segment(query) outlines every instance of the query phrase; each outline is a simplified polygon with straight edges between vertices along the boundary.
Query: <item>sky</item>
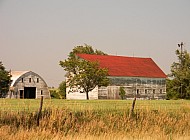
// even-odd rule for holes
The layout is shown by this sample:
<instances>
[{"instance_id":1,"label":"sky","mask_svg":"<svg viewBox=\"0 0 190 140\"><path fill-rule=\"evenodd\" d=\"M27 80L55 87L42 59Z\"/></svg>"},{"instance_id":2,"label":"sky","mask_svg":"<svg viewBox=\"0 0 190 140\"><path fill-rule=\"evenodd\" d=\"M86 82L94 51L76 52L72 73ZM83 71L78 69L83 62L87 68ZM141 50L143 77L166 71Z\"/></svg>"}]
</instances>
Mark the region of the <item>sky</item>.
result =
<instances>
[{"instance_id":1,"label":"sky","mask_svg":"<svg viewBox=\"0 0 190 140\"><path fill-rule=\"evenodd\" d=\"M79 0L7 0L0 0L0 59L7 70L17 71L30 70L40 75L47 83L49 87L58 87L61 81L65 80L65 70L59 65L59 61L67 59L69 54L75 46L87 44L110 55L142 57L151 57L166 74L170 74L170 67L173 62L177 60L175 53L175 50L179 48L177 44L183 42L184 42L184 49L190 52L190 0Z\"/></svg>"}]
</instances>

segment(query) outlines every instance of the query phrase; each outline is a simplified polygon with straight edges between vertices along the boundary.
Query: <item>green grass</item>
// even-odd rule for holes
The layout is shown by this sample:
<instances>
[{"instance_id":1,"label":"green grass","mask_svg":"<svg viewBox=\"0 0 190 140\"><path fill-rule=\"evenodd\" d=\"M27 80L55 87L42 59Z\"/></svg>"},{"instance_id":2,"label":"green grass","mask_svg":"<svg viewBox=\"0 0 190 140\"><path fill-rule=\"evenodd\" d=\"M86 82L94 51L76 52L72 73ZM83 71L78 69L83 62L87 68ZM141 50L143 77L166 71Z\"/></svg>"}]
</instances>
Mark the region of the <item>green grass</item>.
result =
<instances>
[{"instance_id":1,"label":"green grass","mask_svg":"<svg viewBox=\"0 0 190 140\"><path fill-rule=\"evenodd\" d=\"M43 109L44 108L64 108L69 109L74 111L83 110L110 110L126 110L131 108L132 100L71 100L51 99L44 99ZM137 100L136 103L135 109L139 110L143 109L160 110L170 111L185 110L189 111L190 109L190 101L188 100ZM23 111L21 110L35 111L39 108L40 100L38 99L0 99L0 110L3 110L8 111L6 110L15 111Z\"/></svg>"}]
</instances>

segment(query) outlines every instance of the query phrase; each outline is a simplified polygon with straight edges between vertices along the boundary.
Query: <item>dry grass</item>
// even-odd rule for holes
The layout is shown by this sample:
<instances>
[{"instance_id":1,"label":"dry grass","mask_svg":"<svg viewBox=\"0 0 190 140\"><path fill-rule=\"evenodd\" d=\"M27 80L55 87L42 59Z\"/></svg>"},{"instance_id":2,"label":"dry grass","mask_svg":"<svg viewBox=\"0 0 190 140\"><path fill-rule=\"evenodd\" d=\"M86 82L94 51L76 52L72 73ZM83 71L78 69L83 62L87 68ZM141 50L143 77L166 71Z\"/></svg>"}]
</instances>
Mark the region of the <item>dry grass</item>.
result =
<instances>
[{"instance_id":1,"label":"dry grass","mask_svg":"<svg viewBox=\"0 0 190 140\"><path fill-rule=\"evenodd\" d=\"M14 139L23 140L27 139L31 140L42 139L55 139L53 140L66 139L70 140L74 139L78 140L83 139L93 140L95 139L99 140L106 139L117 140L134 139L151 140L153 139L158 140L163 139L161 140L175 139L186 140L190 139L190 124L189 117L190 119L189 105L186 101L182 104L180 104L180 109L166 110L161 107L153 108L148 106L144 107L138 107L135 111L135 113L131 119L129 116L129 108L120 108L114 107L113 101L109 101L112 102L112 107L107 106L107 107L99 109L90 105L94 104L89 102L87 103L88 107L85 108L78 106L79 109L72 109L69 107L48 106L43 110L39 126L36 125L36 111L21 110L17 110L11 111L10 109L4 110L0 110L0 139L5 140L10 140ZM119 100L114 103L119 105ZM94 106L98 106L98 101L96 103ZM107 100L104 105L109 104ZM102 101L99 103L103 105ZM78 102L73 104L78 104ZM144 101L144 106L146 105Z\"/></svg>"},{"instance_id":2,"label":"dry grass","mask_svg":"<svg viewBox=\"0 0 190 140\"><path fill-rule=\"evenodd\" d=\"M190 138L190 136L181 136L175 135L175 137L173 138L160 134L144 134L140 136L131 136L130 134L114 133L103 134L98 136L81 134L72 136L72 135L65 136L61 133L53 133L50 131L45 130L41 130L35 129L37 130L31 129L33 130L27 131L22 129L20 130L16 133L11 133L13 134L7 133L10 131L10 127L5 126L4 128L0 128L0 139L3 140L27 140L44 140L48 139L53 140L166 140L170 139L177 140L189 140ZM2 132L4 133L1 133Z\"/></svg>"}]
</instances>

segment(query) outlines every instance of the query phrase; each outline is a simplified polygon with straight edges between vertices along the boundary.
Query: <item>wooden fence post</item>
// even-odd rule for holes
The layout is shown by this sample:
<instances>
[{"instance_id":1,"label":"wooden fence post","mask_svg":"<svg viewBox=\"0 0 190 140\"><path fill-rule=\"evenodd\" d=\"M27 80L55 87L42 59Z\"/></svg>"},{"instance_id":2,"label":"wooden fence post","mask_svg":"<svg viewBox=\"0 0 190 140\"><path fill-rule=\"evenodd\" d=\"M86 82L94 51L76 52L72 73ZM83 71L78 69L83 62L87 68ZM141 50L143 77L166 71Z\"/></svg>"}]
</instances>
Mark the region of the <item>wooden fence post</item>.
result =
<instances>
[{"instance_id":1,"label":"wooden fence post","mask_svg":"<svg viewBox=\"0 0 190 140\"><path fill-rule=\"evenodd\" d=\"M40 105L37 116L37 126L39 126L39 121L42 114L42 110L43 102L43 95L41 95Z\"/></svg>"},{"instance_id":2,"label":"wooden fence post","mask_svg":"<svg viewBox=\"0 0 190 140\"><path fill-rule=\"evenodd\" d=\"M131 108L130 117L133 117L135 104L136 102L136 94L133 100L132 107Z\"/></svg>"}]
</instances>

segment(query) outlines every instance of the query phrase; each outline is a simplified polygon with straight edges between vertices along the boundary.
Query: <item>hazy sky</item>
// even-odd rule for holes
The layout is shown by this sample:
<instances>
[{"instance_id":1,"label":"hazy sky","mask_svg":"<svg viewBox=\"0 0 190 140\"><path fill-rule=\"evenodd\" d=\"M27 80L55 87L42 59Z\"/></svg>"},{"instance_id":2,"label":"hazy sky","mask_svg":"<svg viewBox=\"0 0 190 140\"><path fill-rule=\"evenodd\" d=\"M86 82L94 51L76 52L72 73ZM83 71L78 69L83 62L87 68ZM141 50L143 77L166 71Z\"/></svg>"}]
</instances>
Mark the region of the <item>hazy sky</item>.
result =
<instances>
[{"instance_id":1,"label":"hazy sky","mask_svg":"<svg viewBox=\"0 0 190 140\"><path fill-rule=\"evenodd\" d=\"M113 55L144 57L151 57L167 75L170 71L170 67L172 62L176 61L175 51L178 47L177 44L183 41L187 50L190 51L190 0L74 0L0 0L0 61L2 61L7 70L30 70L37 73L42 76L49 86L58 86L60 82L64 80L65 71L59 65L59 61L66 59L69 53L73 48L74 46L88 44L93 46L93 48L98 49L106 53Z\"/></svg>"}]
</instances>

